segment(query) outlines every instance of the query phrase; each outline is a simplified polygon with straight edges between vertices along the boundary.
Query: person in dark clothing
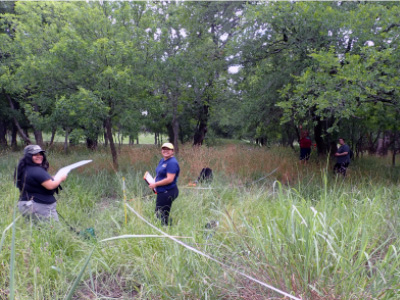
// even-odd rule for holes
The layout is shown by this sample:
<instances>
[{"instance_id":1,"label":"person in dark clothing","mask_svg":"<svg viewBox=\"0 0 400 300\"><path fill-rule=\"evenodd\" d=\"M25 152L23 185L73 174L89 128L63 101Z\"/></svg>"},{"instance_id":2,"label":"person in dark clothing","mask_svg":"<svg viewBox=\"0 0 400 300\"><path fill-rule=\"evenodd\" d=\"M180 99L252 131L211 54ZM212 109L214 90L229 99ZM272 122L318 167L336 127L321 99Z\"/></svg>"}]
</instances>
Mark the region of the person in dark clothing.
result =
<instances>
[{"instance_id":1,"label":"person in dark clothing","mask_svg":"<svg viewBox=\"0 0 400 300\"><path fill-rule=\"evenodd\" d=\"M27 145L24 150L24 155L19 162L14 177L15 182L17 187L20 191L20 195L18 204L18 208L22 215L34 218L40 220L48 220L52 219L58 222L58 215L56 209L56 201L54 194L60 186L60 183L66 179L67 175L61 175L55 178L52 177L48 172L49 164L46 157L45 152L39 145Z\"/></svg>"},{"instance_id":2,"label":"person in dark clothing","mask_svg":"<svg viewBox=\"0 0 400 300\"><path fill-rule=\"evenodd\" d=\"M341 174L346 177L347 166L348 167L350 163L350 148L346 143L345 145L345 141L343 138L339 138L339 144L341 145L335 154L336 158L336 163L334 166L334 172L337 173Z\"/></svg>"},{"instance_id":3,"label":"person in dark clothing","mask_svg":"<svg viewBox=\"0 0 400 300\"><path fill-rule=\"evenodd\" d=\"M174 145L170 143L164 143L162 146L162 154L163 158L160 160L158 165L156 169L156 177L154 183L149 184L149 188L153 190L155 189L157 193L156 206L155 210L157 218L159 218L163 225L168 225L169 216L173 200L174 201L178 196L179 192L177 185L177 181L179 176L180 170L178 162L174 156Z\"/></svg>"},{"instance_id":4,"label":"person in dark clothing","mask_svg":"<svg viewBox=\"0 0 400 300\"><path fill-rule=\"evenodd\" d=\"M196 183L211 183L213 179L213 172L211 168L210 168L207 167L202 169L199 176L195 182Z\"/></svg>"},{"instance_id":5,"label":"person in dark clothing","mask_svg":"<svg viewBox=\"0 0 400 300\"><path fill-rule=\"evenodd\" d=\"M312 142L310 137L308 131L303 131L302 129L302 125L300 125L300 137L301 137L299 141L300 147L300 161L304 162L305 163L308 161L311 153L311 150Z\"/></svg>"}]
</instances>

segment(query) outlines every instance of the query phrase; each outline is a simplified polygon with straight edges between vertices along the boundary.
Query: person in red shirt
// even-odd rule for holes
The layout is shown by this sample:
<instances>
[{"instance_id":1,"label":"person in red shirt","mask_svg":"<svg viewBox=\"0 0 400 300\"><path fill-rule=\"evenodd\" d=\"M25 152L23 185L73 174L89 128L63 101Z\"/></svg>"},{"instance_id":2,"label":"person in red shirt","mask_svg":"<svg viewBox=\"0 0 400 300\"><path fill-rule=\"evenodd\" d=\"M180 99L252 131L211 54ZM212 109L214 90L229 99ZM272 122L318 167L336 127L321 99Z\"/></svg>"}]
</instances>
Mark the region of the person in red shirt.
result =
<instances>
[{"instance_id":1,"label":"person in red shirt","mask_svg":"<svg viewBox=\"0 0 400 300\"><path fill-rule=\"evenodd\" d=\"M303 131L302 129L302 125L300 125L300 138L299 142L300 146L300 161L304 162L305 163L308 161L311 153L311 150L312 142L310 137L308 131Z\"/></svg>"}]
</instances>

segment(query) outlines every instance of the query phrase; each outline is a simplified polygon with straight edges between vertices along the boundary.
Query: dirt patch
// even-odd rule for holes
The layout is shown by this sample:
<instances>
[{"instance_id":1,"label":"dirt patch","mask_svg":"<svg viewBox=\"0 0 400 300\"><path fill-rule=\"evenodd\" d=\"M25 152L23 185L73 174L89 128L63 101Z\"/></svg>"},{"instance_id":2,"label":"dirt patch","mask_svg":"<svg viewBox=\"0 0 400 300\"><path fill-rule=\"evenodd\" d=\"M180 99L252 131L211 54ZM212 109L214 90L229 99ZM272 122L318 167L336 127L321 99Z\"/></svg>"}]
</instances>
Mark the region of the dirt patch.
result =
<instances>
[{"instance_id":1,"label":"dirt patch","mask_svg":"<svg viewBox=\"0 0 400 300\"><path fill-rule=\"evenodd\" d=\"M9 294L8 290L6 290L0 289L0 300L5 300L9 299Z\"/></svg>"},{"instance_id":2,"label":"dirt patch","mask_svg":"<svg viewBox=\"0 0 400 300\"><path fill-rule=\"evenodd\" d=\"M135 299L139 289L140 289L140 285L133 281L125 278L119 273L113 274L109 274L101 273L103 274L92 275L92 279L88 279L79 287L75 293L74 297L71 299L78 300L89 300L102 298L123 299Z\"/></svg>"}]
</instances>

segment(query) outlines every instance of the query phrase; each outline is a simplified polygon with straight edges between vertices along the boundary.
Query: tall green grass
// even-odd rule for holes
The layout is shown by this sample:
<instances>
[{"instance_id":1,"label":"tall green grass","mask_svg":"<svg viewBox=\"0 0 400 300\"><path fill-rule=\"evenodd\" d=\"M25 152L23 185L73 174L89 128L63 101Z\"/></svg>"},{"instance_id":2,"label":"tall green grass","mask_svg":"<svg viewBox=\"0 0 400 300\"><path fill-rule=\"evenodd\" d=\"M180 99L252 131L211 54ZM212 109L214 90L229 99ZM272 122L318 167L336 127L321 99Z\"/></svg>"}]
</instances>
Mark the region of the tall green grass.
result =
<instances>
[{"instance_id":1,"label":"tall green grass","mask_svg":"<svg viewBox=\"0 0 400 300\"><path fill-rule=\"evenodd\" d=\"M105 150L97 152L81 151L65 155L57 149L48 152L52 172L65 165L83 159L93 159L93 163L70 173L58 198L58 210L69 224L78 230L95 229L97 239L86 239L70 230L65 221L36 225L23 218L15 219L15 232L10 226L14 220L13 214L18 194L12 183L12 174L20 153L3 153L0 157L0 175L3 181L0 186L1 206L0 230L3 234L0 252L0 299L254 299L285 299L281 295L255 283L165 238L128 238L99 242L104 239L124 235L153 235L157 233L128 210L128 221L125 225L122 178L126 177L127 201L138 213L170 235L186 237L183 242L248 275L302 299L397 299L400 290L399 229L399 203L398 170L390 166L383 158L365 157L353 163L345 179L331 174L331 166L327 160L311 161L307 166L297 165L297 155L286 149L265 149L240 145L225 145L212 148L200 148L182 147L178 157L181 166L180 195L172 206L173 227L162 227L154 217L155 197L142 180L143 172L153 171L161 155L156 147L123 147L120 152L121 169L117 174L113 170L109 155ZM214 169L214 180L211 185L189 186L204 166ZM206 224L214 221L219 222L216 228L207 228Z\"/></svg>"}]
</instances>

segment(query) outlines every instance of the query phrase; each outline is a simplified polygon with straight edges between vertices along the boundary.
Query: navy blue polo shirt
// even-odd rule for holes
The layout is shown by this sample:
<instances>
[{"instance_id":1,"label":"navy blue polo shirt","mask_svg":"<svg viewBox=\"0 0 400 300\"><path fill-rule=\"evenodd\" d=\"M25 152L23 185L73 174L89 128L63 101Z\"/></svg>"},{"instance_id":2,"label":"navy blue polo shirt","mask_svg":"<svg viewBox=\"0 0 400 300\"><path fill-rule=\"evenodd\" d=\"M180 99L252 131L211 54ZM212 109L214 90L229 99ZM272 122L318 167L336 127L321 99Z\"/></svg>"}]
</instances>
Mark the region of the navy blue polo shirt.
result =
<instances>
[{"instance_id":1,"label":"navy blue polo shirt","mask_svg":"<svg viewBox=\"0 0 400 300\"><path fill-rule=\"evenodd\" d=\"M156 169L156 182L160 181L166 178L167 178L167 173L176 174L176 175L173 182L167 185L157 187L156 190L159 193L165 192L177 186L177 181L180 171L179 165L178 162L175 157L172 157L166 160L162 159L161 159Z\"/></svg>"},{"instance_id":2,"label":"navy blue polo shirt","mask_svg":"<svg viewBox=\"0 0 400 300\"><path fill-rule=\"evenodd\" d=\"M337 152L338 153L342 153L347 152L347 155L343 156L338 156L336 157L337 161L337 163L349 163L350 161L350 148L347 144L343 144L345 145L340 146Z\"/></svg>"}]
</instances>

